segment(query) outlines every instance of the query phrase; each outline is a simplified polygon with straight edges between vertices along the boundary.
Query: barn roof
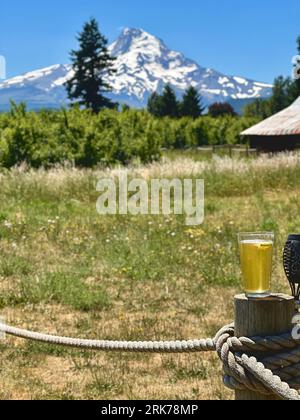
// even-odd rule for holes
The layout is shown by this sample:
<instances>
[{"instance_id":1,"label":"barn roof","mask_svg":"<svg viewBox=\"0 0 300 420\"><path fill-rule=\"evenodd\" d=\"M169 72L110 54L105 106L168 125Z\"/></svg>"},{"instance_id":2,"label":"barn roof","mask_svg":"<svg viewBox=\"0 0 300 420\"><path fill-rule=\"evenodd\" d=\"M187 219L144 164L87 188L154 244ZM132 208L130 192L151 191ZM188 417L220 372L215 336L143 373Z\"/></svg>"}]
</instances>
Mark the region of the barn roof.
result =
<instances>
[{"instance_id":1,"label":"barn roof","mask_svg":"<svg viewBox=\"0 0 300 420\"><path fill-rule=\"evenodd\" d=\"M259 123L241 133L242 136L272 136L295 135L300 135L300 96L291 106Z\"/></svg>"}]
</instances>

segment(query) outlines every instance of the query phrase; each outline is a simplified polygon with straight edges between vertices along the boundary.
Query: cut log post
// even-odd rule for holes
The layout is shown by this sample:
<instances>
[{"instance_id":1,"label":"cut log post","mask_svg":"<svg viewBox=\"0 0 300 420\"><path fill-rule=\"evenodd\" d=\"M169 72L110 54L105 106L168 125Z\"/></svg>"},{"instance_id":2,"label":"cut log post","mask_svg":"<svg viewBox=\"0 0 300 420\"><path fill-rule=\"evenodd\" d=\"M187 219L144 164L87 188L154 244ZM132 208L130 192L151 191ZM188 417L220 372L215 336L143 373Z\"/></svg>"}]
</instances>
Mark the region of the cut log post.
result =
<instances>
[{"instance_id":1,"label":"cut log post","mask_svg":"<svg viewBox=\"0 0 300 420\"><path fill-rule=\"evenodd\" d=\"M295 313L295 305L294 298L290 296L281 294L273 294L270 298L252 299L248 298L244 295L239 295L235 297L235 333L237 337L243 337L265 336L280 335L287 332L291 332L292 328L292 319ZM278 398L271 396L266 396L250 391L236 391L236 400L277 400Z\"/></svg>"}]
</instances>

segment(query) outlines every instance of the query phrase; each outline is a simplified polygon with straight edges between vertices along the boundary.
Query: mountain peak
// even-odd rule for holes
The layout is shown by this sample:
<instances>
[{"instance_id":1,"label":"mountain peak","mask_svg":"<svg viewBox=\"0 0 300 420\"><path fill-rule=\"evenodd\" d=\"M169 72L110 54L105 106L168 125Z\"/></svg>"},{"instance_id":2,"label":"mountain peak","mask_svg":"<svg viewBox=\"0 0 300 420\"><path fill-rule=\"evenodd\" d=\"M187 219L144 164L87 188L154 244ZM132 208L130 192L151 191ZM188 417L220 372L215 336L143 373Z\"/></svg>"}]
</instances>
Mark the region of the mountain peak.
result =
<instances>
[{"instance_id":1,"label":"mountain peak","mask_svg":"<svg viewBox=\"0 0 300 420\"><path fill-rule=\"evenodd\" d=\"M140 28L135 28L125 27L122 32L121 37L124 36L138 37L146 33L147 32Z\"/></svg>"},{"instance_id":2,"label":"mountain peak","mask_svg":"<svg viewBox=\"0 0 300 420\"><path fill-rule=\"evenodd\" d=\"M146 52L150 47L153 51L153 47L156 51L156 53L159 53L159 49L166 48L162 40L154 36L142 29L136 28L124 28L121 34L115 42L109 48L112 55L116 57L120 55L125 54L136 49L142 50L143 48Z\"/></svg>"},{"instance_id":3,"label":"mountain peak","mask_svg":"<svg viewBox=\"0 0 300 420\"><path fill-rule=\"evenodd\" d=\"M210 68L204 68L194 61L187 58L181 53L168 48L162 40L142 29L134 28L124 28L118 39L108 47L112 56L116 57L115 67L117 72L108 79L112 88L111 99L137 107L145 106L150 95L155 91L161 92L166 84L171 85L180 97L185 90L191 86L195 87L203 97L203 103L207 105L217 101L225 102L233 99L250 100L261 97L269 97L273 86L240 77L227 76ZM73 72L70 65L57 65L38 70L7 80L0 85L0 108L5 109L9 106L9 100L13 99L18 102L26 100L34 109L44 106L57 107L67 103L67 96L64 84L72 76Z\"/></svg>"}]
</instances>

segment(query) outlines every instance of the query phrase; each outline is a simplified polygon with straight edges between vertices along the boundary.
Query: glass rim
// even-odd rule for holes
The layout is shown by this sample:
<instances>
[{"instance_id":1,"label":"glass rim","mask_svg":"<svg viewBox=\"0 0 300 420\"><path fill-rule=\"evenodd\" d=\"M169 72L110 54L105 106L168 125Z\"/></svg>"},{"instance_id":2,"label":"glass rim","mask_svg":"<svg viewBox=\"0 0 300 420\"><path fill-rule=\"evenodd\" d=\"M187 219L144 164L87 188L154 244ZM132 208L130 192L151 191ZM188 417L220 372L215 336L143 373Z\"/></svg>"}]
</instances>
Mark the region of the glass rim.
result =
<instances>
[{"instance_id":1,"label":"glass rim","mask_svg":"<svg viewBox=\"0 0 300 420\"><path fill-rule=\"evenodd\" d=\"M271 238L275 239L275 233L273 232L241 232L237 234L238 238L243 237L243 236L246 237L273 237Z\"/></svg>"},{"instance_id":2,"label":"glass rim","mask_svg":"<svg viewBox=\"0 0 300 420\"><path fill-rule=\"evenodd\" d=\"M274 235L274 232L267 232L262 231L258 232L239 232L238 235Z\"/></svg>"}]
</instances>

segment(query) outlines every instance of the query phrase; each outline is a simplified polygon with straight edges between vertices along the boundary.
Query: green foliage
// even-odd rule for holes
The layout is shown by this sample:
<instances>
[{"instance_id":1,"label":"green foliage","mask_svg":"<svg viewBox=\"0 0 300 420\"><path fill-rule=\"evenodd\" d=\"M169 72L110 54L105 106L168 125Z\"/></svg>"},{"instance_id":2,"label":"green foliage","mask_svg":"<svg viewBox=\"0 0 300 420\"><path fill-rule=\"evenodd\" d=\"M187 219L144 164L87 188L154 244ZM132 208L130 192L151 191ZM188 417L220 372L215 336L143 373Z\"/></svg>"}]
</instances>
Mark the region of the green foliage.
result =
<instances>
[{"instance_id":1,"label":"green foliage","mask_svg":"<svg viewBox=\"0 0 300 420\"><path fill-rule=\"evenodd\" d=\"M190 87L184 94L181 102L177 100L176 93L170 85L166 85L161 96L155 91L149 98L147 108L149 113L157 117L169 117L174 118L187 117L196 118L200 117L203 113L205 109L202 105L202 100L201 96L198 92L194 87Z\"/></svg>"},{"instance_id":2,"label":"green foliage","mask_svg":"<svg viewBox=\"0 0 300 420\"><path fill-rule=\"evenodd\" d=\"M283 76L279 76L274 80L274 84L273 88L272 95L269 99L259 99L255 100L252 104L248 104L244 109L244 117L257 117L262 120L271 116L277 113L291 105L300 95L300 86L298 89L298 81L294 81L289 78L284 78Z\"/></svg>"},{"instance_id":3,"label":"green foliage","mask_svg":"<svg viewBox=\"0 0 300 420\"><path fill-rule=\"evenodd\" d=\"M237 144L241 142L240 134L242 131L258 122L258 118L251 118L226 116L217 118L213 118L209 116L204 116L196 119L182 118L177 120L165 119L160 121L161 130L162 136L161 140L164 147L180 149L185 148L202 147L212 145L233 144Z\"/></svg>"},{"instance_id":4,"label":"green foliage","mask_svg":"<svg viewBox=\"0 0 300 420\"><path fill-rule=\"evenodd\" d=\"M229 115L231 116L235 116L236 114L233 108L229 103L223 102L217 102L209 106L209 115L215 118L217 117Z\"/></svg>"},{"instance_id":5,"label":"green foliage","mask_svg":"<svg viewBox=\"0 0 300 420\"><path fill-rule=\"evenodd\" d=\"M272 115L270 100L264 100L260 98L257 98L253 103L249 104L244 107L244 111L243 113L245 117L253 118L265 119Z\"/></svg>"},{"instance_id":6,"label":"green foliage","mask_svg":"<svg viewBox=\"0 0 300 420\"><path fill-rule=\"evenodd\" d=\"M226 116L215 118L204 116L195 119L190 117L176 119L168 117L162 118L156 118L148 112L124 108L121 113L115 110L104 109L98 114L75 107L69 110L32 112L27 112L24 104L17 106L12 103L11 112L0 114L0 166L8 168L25 163L34 168L43 167L47 168L70 161L74 166L91 167L98 165L109 166L117 163L128 164L137 160L143 163L155 161L160 159L162 148L179 149L221 144L235 144L240 142L240 132L258 122L258 118L248 117Z\"/></svg>"},{"instance_id":7,"label":"green foliage","mask_svg":"<svg viewBox=\"0 0 300 420\"><path fill-rule=\"evenodd\" d=\"M126 110L120 113L114 110L104 110L97 115L88 110L82 110L76 107L69 110L33 112L26 112L24 105L17 106L13 104L10 113L0 115L0 165L7 168L23 163L23 162L35 168L42 167L48 167L66 162L72 162L77 166L93 166L99 164L110 165L116 163L126 164L136 159L144 163L159 159L161 148L159 130L156 120L144 111Z\"/></svg>"},{"instance_id":8,"label":"green foliage","mask_svg":"<svg viewBox=\"0 0 300 420\"><path fill-rule=\"evenodd\" d=\"M272 114L279 112L284 109L292 103L296 98L291 95L293 88L293 83L290 78L285 78L282 75L274 80L273 95L270 100L271 110Z\"/></svg>"},{"instance_id":9,"label":"green foliage","mask_svg":"<svg viewBox=\"0 0 300 420\"><path fill-rule=\"evenodd\" d=\"M175 91L174 91L170 85L166 85L163 91L162 95L157 97L157 105L159 108L159 116L164 117L178 118L180 114L179 113L179 104L177 100Z\"/></svg>"},{"instance_id":10,"label":"green foliage","mask_svg":"<svg viewBox=\"0 0 300 420\"><path fill-rule=\"evenodd\" d=\"M93 166L101 162L106 165L117 162L128 164L134 158L138 157L144 163L159 159L161 146L155 120L149 117L148 113L130 110L119 113L116 111L111 111L105 110L96 117L93 125L87 134L84 152L84 159L81 163L85 166Z\"/></svg>"},{"instance_id":11,"label":"green foliage","mask_svg":"<svg viewBox=\"0 0 300 420\"><path fill-rule=\"evenodd\" d=\"M157 117L165 117L178 118L180 115L179 107L179 103L177 100L175 92L170 85L166 85L164 89L162 94L160 95L155 91L149 98L147 108L149 113Z\"/></svg>"},{"instance_id":12,"label":"green foliage","mask_svg":"<svg viewBox=\"0 0 300 420\"><path fill-rule=\"evenodd\" d=\"M161 105L161 97L157 92L153 92L150 96L148 101L147 108L149 113L156 117L160 117L162 116Z\"/></svg>"},{"instance_id":13,"label":"green foliage","mask_svg":"<svg viewBox=\"0 0 300 420\"><path fill-rule=\"evenodd\" d=\"M116 72L113 68L113 63L115 59L110 56L107 46L108 42L106 38L100 33L97 21L92 19L85 24L83 30L78 36L79 50L72 50L70 56L74 72L74 76L66 83L67 92L70 100L76 100L76 103L86 107L94 112L98 112L103 108L112 108L116 106L107 98L102 94L111 90L110 85L104 80L104 76L111 75Z\"/></svg>"},{"instance_id":14,"label":"green foliage","mask_svg":"<svg viewBox=\"0 0 300 420\"><path fill-rule=\"evenodd\" d=\"M180 105L180 115L184 117L189 117L196 118L200 117L203 113L205 109L202 105L201 102L201 97L197 90L193 87L190 87L185 93L183 97L182 101Z\"/></svg>"}]
</instances>

